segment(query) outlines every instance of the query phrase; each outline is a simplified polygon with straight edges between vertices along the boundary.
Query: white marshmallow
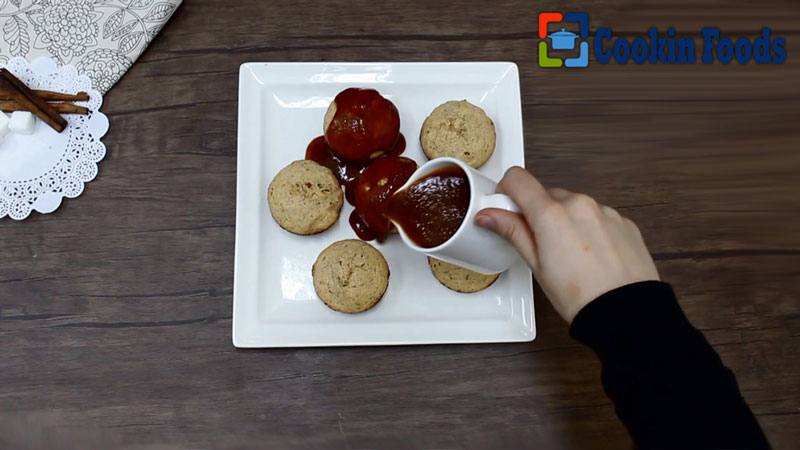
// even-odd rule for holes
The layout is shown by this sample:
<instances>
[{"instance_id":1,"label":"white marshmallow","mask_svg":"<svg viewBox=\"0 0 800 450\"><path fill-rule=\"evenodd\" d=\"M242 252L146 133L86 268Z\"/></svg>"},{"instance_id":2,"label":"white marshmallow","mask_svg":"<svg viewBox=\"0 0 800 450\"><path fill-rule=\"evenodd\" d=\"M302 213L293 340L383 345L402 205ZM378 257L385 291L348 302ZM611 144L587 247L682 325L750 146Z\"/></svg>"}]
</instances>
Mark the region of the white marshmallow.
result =
<instances>
[{"instance_id":1,"label":"white marshmallow","mask_svg":"<svg viewBox=\"0 0 800 450\"><path fill-rule=\"evenodd\" d=\"M9 126L10 120L8 116L4 113L0 113L0 140L5 137L9 130Z\"/></svg>"},{"instance_id":2,"label":"white marshmallow","mask_svg":"<svg viewBox=\"0 0 800 450\"><path fill-rule=\"evenodd\" d=\"M9 125L9 131L20 134L29 135L33 133L35 124L35 117L31 112L25 111L16 111L12 113Z\"/></svg>"}]
</instances>

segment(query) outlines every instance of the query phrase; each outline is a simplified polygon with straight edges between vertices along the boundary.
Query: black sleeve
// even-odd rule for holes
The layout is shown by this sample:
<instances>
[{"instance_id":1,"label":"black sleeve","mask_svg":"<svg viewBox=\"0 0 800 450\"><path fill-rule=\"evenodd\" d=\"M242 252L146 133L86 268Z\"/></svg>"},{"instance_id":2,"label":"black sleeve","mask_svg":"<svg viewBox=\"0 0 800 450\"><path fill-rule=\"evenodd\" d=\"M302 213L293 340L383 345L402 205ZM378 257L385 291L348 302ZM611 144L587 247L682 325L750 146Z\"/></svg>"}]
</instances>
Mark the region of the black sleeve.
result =
<instances>
[{"instance_id":1,"label":"black sleeve","mask_svg":"<svg viewBox=\"0 0 800 450\"><path fill-rule=\"evenodd\" d=\"M639 448L770 448L763 432L741 395L734 374L723 365L719 357L701 333L691 325L683 313L670 286L663 282L649 281L627 285L604 294L583 308L576 316L571 326L571 335L595 351L602 363L602 377L604 388L616 407L616 412Z\"/></svg>"}]
</instances>

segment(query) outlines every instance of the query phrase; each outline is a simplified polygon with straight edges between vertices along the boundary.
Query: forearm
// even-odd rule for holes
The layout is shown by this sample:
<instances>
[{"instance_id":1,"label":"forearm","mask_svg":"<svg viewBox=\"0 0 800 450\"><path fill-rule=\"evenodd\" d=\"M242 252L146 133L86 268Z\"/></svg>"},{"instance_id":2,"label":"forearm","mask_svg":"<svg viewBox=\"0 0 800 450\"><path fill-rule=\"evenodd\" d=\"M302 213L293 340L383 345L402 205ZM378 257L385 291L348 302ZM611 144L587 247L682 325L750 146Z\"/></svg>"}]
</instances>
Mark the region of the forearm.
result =
<instances>
[{"instance_id":1,"label":"forearm","mask_svg":"<svg viewBox=\"0 0 800 450\"><path fill-rule=\"evenodd\" d=\"M659 282L643 282L621 287L601 296L578 313L571 326L571 335L595 350L603 365L603 385L615 405L618 416L626 426L639 447L765 448L769 446L758 424L741 396L734 375L722 363L719 357L700 332L689 323L679 306L669 285Z\"/></svg>"}]
</instances>

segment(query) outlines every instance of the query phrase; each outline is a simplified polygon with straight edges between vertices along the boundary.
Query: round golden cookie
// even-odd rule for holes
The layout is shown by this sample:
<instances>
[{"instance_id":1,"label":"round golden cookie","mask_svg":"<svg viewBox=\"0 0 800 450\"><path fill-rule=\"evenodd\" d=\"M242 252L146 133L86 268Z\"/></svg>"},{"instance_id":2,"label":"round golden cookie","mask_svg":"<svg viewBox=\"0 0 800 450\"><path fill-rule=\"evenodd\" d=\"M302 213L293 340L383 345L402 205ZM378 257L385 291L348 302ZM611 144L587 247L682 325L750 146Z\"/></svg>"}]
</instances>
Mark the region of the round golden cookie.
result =
<instances>
[{"instance_id":1,"label":"round golden cookie","mask_svg":"<svg viewBox=\"0 0 800 450\"><path fill-rule=\"evenodd\" d=\"M473 167L477 168L484 164L493 153L496 141L496 132L493 122L482 109L466 101L449 101L435 108L423 123L420 136L420 142L424 152L431 159L447 156L459 159Z\"/></svg>"},{"instance_id":2,"label":"round golden cookie","mask_svg":"<svg viewBox=\"0 0 800 450\"><path fill-rule=\"evenodd\" d=\"M268 202L272 216L281 227L290 232L301 235L310 235L322 232L334 224L338 219L343 202L343 193L334 174L327 168L307 159L293 162L278 173L269 185L268 192Z\"/></svg>"},{"instance_id":3,"label":"round golden cookie","mask_svg":"<svg viewBox=\"0 0 800 450\"><path fill-rule=\"evenodd\" d=\"M336 241L320 253L312 268L313 282L316 293L325 304L333 310L345 313L358 313L366 311L376 305L381 299L388 287L390 273L388 265L384 257L377 249L363 241L355 239Z\"/></svg>"},{"instance_id":4,"label":"round golden cookie","mask_svg":"<svg viewBox=\"0 0 800 450\"><path fill-rule=\"evenodd\" d=\"M489 287L499 278L500 274L486 275L446 262L428 256L428 264L433 274L441 284L450 289L462 293L472 293L480 291Z\"/></svg>"}]
</instances>

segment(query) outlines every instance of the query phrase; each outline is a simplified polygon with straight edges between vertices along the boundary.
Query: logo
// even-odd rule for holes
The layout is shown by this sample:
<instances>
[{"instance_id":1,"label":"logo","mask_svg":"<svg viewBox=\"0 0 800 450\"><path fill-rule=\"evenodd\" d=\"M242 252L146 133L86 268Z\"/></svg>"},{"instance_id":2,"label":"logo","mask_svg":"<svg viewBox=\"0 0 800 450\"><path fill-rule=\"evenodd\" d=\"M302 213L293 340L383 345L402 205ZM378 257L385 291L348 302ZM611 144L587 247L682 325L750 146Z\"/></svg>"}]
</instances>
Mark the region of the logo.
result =
<instances>
[{"instance_id":1,"label":"logo","mask_svg":"<svg viewBox=\"0 0 800 450\"><path fill-rule=\"evenodd\" d=\"M668 27L665 37L657 28L652 27L645 33L630 40L624 37L614 37L612 28L599 26L594 34L593 49L596 62L603 65L612 62L623 65L631 61L638 65L645 64L696 64L698 58L704 64L712 64L716 62L726 65L735 60L740 64L746 64L753 60L758 64L783 64L787 57L785 38L772 36L770 28L762 27L760 35L752 42L746 37L735 38L723 36L718 27L706 27L701 29L702 47L699 58L694 36L678 36L674 27ZM589 63L589 30L588 15L584 13L571 13L545 12L539 14L539 51L538 60L541 67L553 68L562 67L587 67ZM548 23L578 23L579 33L567 31L565 27L548 35ZM577 56L563 59L551 56L550 50L574 50L578 48ZM550 45L546 41L549 37Z\"/></svg>"},{"instance_id":2,"label":"logo","mask_svg":"<svg viewBox=\"0 0 800 450\"><path fill-rule=\"evenodd\" d=\"M539 46L539 66L544 67L559 67L563 65L567 67L588 67L589 45L587 41L589 24L587 13L569 13L563 14L556 12L539 13L539 35L540 39ZM550 38L552 50L574 50L577 42L579 50L578 57L562 59L548 56L548 45L545 38ZM547 36L548 23L563 21L569 23L578 23L580 33L576 34L564 28Z\"/></svg>"}]
</instances>

